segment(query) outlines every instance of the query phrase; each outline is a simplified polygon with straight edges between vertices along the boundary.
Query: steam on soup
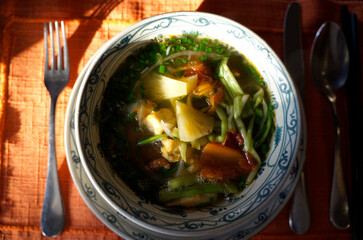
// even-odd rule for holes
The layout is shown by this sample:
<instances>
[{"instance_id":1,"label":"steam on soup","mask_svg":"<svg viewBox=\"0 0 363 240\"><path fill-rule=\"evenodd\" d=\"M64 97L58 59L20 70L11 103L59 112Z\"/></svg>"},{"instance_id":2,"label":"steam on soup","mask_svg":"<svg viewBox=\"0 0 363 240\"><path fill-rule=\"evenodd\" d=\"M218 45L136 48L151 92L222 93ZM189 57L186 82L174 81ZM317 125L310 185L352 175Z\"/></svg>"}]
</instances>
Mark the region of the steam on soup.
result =
<instances>
[{"instance_id":1,"label":"steam on soup","mask_svg":"<svg viewBox=\"0 0 363 240\"><path fill-rule=\"evenodd\" d=\"M105 156L110 162L114 170L127 185L141 197L154 203L170 206L195 207L231 198L240 192L253 181L267 153L274 130L274 114L268 90L262 77L252 64L240 53L216 40L194 35L182 35L158 39L149 43L127 58L111 78L105 91L100 114L100 126L101 146Z\"/></svg>"}]
</instances>

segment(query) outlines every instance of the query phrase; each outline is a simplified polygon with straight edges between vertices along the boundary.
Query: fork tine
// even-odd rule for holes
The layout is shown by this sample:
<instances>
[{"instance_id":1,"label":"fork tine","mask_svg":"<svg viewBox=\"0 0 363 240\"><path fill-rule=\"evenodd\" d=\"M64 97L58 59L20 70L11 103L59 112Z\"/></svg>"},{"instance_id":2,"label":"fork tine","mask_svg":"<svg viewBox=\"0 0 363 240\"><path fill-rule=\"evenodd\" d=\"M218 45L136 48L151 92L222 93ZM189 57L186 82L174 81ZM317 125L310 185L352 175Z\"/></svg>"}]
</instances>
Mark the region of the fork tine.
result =
<instances>
[{"instance_id":1,"label":"fork tine","mask_svg":"<svg viewBox=\"0 0 363 240\"><path fill-rule=\"evenodd\" d=\"M48 38L47 23L44 23L44 38L45 54L45 62L44 67L45 71L48 70L49 70L48 54Z\"/></svg>"},{"instance_id":2,"label":"fork tine","mask_svg":"<svg viewBox=\"0 0 363 240\"><path fill-rule=\"evenodd\" d=\"M57 69L60 70L62 69L62 56L60 40L59 29L58 25L58 21L55 21L55 27L57 42L58 48L57 65Z\"/></svg>"},{"instance_id":3,"label":"fork tine","mask_svg":"<svg viewBox=\"0 0 363 240\"><path fill-rule=\"evenodd\" d=\"M64 69L70 70L69 69L69 64L68 51L67 40L65 30L64 23L62 20L61 22L62 36L63 40L63 44L64 60Z\"/></svg>"},{"instance_id":4,"label":"fork tine","mask_svg":"<svg viewBox=\"0 0 363 240\"><path fill-rule=\"evenodd\" d=\"M52 55L51 70L54 70L55 68L55 55L54 44L53 31L53 27L52 22L49 22L49 30L51 47Z\"/></svg>"}]
</instances>

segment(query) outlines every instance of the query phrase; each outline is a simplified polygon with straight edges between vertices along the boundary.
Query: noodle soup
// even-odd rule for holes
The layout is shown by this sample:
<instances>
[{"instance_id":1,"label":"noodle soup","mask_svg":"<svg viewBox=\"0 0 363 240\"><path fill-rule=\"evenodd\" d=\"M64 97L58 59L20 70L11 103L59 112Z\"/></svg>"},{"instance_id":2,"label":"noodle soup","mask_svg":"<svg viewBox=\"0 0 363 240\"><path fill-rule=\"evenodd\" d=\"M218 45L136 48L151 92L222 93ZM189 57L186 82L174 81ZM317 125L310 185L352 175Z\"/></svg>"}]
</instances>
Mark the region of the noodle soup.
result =
<instances>
[{"instance_id":1,"label":"noodle soup","mask_svg":"<svg viewBox=\"0 0 363 240\"><path fill-rule=\"evenodd\" d=\"M99 122L102 151L114 170L127 185L139 196L153 203L171 207L198 207L233 198L254 180L269 150L270 142L275 129L274 122L274 109L271 103L270 93L260 73L242 54L215 39L205 38L196 34L164 37L148 43L126 59L111 78L105 91L102 103Z\"/></svg>"}]
</instances>

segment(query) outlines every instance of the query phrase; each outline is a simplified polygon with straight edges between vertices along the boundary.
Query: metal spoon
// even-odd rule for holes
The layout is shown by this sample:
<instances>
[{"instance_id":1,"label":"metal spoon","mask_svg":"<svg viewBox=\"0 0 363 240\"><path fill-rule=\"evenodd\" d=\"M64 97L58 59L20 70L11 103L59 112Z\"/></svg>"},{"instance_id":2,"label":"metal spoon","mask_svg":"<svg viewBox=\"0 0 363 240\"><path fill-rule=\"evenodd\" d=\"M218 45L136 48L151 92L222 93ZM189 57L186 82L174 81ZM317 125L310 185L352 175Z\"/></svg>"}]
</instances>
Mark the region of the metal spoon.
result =
<instances>
[{"instance_id":1,"label":"metal spoon","mask_svg":"<svg viewBox=\"0 0 363 240\"><path fill-rule=\"evenodd\" d=\"M335 91L344 85L347 79L349 70L349 57L348 48L343 33L337 24L332 22L326 22L321 26L316 35L313 45L310 58L310 67L312 79L314 83L327 97L331 103L333 115L333 119L335 130L335 146L334 165L330 201L330 220L335 227L341 229L347 229L350 225L348 200L344 181L343 170L341 160L340 135L339 121L338 120L336 105L336 98Z\"/></svg>"}]
</instances>

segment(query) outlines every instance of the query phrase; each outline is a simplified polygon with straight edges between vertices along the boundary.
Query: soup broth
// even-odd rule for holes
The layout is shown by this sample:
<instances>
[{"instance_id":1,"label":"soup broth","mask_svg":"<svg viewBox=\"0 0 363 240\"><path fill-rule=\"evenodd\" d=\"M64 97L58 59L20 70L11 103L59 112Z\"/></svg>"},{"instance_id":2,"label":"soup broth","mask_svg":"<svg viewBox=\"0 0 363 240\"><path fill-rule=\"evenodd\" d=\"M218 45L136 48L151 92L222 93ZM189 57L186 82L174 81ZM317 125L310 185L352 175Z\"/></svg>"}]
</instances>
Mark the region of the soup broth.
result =
<instances>
[{"instance_id":1,"label":"soup broth","mask_svg":"<svg viewBox=\"0 0 363 240\"><path fill-rule=\"evenodd\" d=\"M181 35L161 38L147 44L125 60L111 78L105 91L100 113L100 127L101 147L105 156L111 164L116 174L139 196L148 201L166 206L189 207L197 207L232 198L239 193L254 180L266 156L274 130L274 112L270 94L262 76L244 55L217 40L194 35Z\"/></svg>"}]
</instances>

